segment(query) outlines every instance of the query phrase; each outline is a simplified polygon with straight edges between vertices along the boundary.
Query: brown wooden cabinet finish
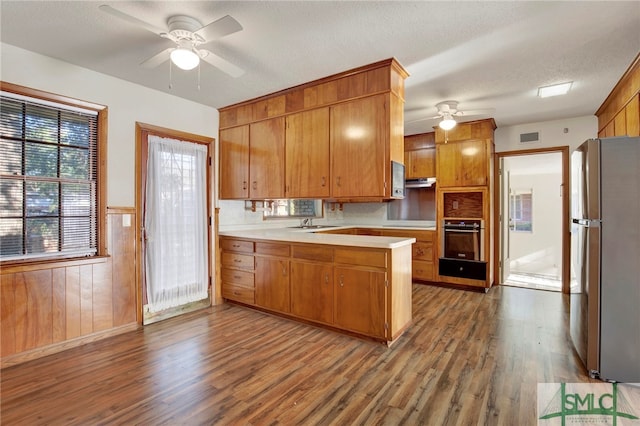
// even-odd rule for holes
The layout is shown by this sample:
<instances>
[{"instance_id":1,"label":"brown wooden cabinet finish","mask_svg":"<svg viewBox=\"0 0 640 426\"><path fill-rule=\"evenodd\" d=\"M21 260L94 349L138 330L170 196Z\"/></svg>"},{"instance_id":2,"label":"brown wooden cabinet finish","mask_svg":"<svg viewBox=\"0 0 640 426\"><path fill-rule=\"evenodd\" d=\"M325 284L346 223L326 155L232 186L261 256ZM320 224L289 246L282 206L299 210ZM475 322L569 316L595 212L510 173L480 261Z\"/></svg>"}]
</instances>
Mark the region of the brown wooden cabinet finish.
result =
<instances>
[{"instance_id":1,"label":"brown wooden cabinet finish","mask_svg":"<svg viewBox=\"0 0 640 426\"><path fill-rule=\"evenodd\" d=\"M284 198L284 149L285 141L284 116L250 124L249 147L249 176L250 180L249 199Z\"/></svg>"},{"instance_id":2,"label":"brown wooden cabinet finish","mask_svg":"<svg viewBox=\"0 0 640 426\"><path fill-rule=\"evenodd\" d=\"M331 120L332 186L331 194L334 198L363 197L385 197L385 189L386 171L391 167L386 161L385 149L389 142L388 125L388 120L385 120L387 96L383 95L378 95L344 103L331 107Z\"/></svg>"},{"instance_id":3,"label":"brown wooden cabinet finish","mask_svg":"<svg viewBox=\"0 0 640 426\"><path fill-rule=\"evenodd\" d=\"M640 136L640 54L638 54L629 67L622 76L616 85L595 114L598 118L598 133L599 137L629 136Z\"/></svg>"},{"instance_id":4,"label":"brown wooden cabinet finish","mask_svg":"<svg viewBox=\"0 0 640 426\"><path fill-rule=\"evenodd\" d=\"M255 299L258 306L277 311L286 313L290 312L290 281L289 260L287 259L256 256L255 261Z\"/></svg>"},{"instance_id":5,"label":"brown wooden cabinet finish","mask_svg":"<svg viewBox=\"0 0 640 426\"><path fill-rule=\"evenodd\" d=\"M291 262L291 313L299 317L327 324L333 324L333 306L334 296L333 265L330 263L314 263L296 260Z\"/></svg>"},{"instance_id":6,"label":"brown wooden cabinet finish","mask_svg":"<svg viewBox=\"0 0 640 426\"><path fill-rule=\"evenodd\" d=\"M635 137L640 136L640 94L636 94L636 96L627 104L625 108L626 122L626 134L631 137Z\"/></svg>"},{"instance_id":7,"label":"brown wooden cabinet finish","mask_svg":"<svg viewBox=\"0 0 640 426\"><path fill-rule=\"evenodd\" d=\"M385 329L388 325L385 308L386 302L386 273L378 271L358 269L340 266L336 266L334 271L335 291L334 319L336 325L342 328L374 337L382 338L386 337Z\"/></svg>"},{"instance_id":8,"label":"brown wooden cabinet finish","mask_svg":"<svg viewBox=\"0 0 640 426\"><path fill-rule=\"evenodd\" d=\"M409 179L431 177L436 177L436 148L425 148L416 150L406 151L404 156L405 164L405 177Z\"/></svg>"},{"instance_id":9,"label":"brown wooden cabinet finish","mask_svg":"<svg viewBox=\"0 0 640 426\"><path fill-rule=\"evenodd\" d=\"M285 194L287 198L328 198L330 194L330 155L329 132L329 108L320 108L290 115L286 117L286 157L285 161L286 167L286 179Z\"/></svg>"},{"instance_id":10,"label":"brown wooden cabinet finish","mask_svg":"<svg viewBox=\"0 0 640 426\"><path fill-rule=\"evenodd\" d=\"M466 141L436 145L437 173L437 181L438 187L483 186L488 185L489 170L488 143L486 140L470 140Z\"/></svg>"},{"instance_id":11,"label":"brown wooden cabinet finish","mask_svg":"<svg viewBox=\"0 0 640 426\"><path fill-rule=\"evenodd\" d=\"M219 243L221 250L221 289L222 297L228 299L251 305L255 304L255 289L254 278L255 260L253 255L254 249L254 242L230 238L220 238Z\"/></svg>"},{"instance_id":12,"label":"brown wooden cabinet finish","mask_svg":"<svg viewBox=\"0 0 640 426\"><path fill-rule=\"evenodd\" d=\"M220 130L219 148L221 177L220 182L220 199L247 199L249 196L249 125Z\"/></svg>"}]
</instances>

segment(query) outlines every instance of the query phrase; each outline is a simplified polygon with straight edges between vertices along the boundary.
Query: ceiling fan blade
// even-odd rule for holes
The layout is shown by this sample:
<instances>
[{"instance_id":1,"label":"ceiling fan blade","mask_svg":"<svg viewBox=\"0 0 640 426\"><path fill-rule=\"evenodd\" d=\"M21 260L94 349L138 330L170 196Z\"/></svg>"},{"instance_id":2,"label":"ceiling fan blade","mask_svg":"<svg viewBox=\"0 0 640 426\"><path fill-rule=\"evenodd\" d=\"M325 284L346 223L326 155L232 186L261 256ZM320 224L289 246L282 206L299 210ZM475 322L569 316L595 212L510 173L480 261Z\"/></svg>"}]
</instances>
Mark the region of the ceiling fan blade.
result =
<instances>
[{"instance_id":1,"label":"ceiling fan blade","mask_svg":"<svg viewBox=\"0 0 640 426\"><path fill-rule=\"evenodd\" d=\"M485 108L487 109L467 110L458 111L452 114L452 115L457 116L463 116L467 117L469 116L486 115L491 114L496 111L495 110L494 108Z\"/></svg>"},{"instance_id":2,"label":"ceiling fan blade","mask_svg":"<svg viewBox=\"0 0 640 426\"><path fill-rule=\"evenodd\" d=\"M195 31L195 34L200 36L207 42L213 41L228 35L242 30L243 28L241 24L236 21L233 17L227 15Z\"/></svg>"},{"instance_id":3,"label":"ceiling fan blade","mask_svg":"<svg viewBox=\"0 0 640 426\"><path fill-rule=\"evenodd\" d=\"M168 60L169 60L171 52L175 49L173 48L168 48L164 50L142 62L140 65L146 68L154 68L158 66Z\"/></svg>"},{"instance_id":4,"label":"ceiling fan blade","mask_svg":"<svg viewBox=\"0 0 640 426\"><path fill-rule=\"evenodd\" d=\"M233 77L236 78L244 74L245 71L233 64L209 51L208 50L200 49L199 51L200 55L203 60Z\"/></svg>"},{"instance_id":5,"label":"ceiling fan blade","mask_svg":"<svg viewBox=\"0 0 640 426\"><path fill-rule=\"evenodd\" d=\"M407 121L404 123L407 124L423 121L430 120L442 119L442 116L438 115L437 116L427 117L425 117L413 120Z\"/></svg>"},{"instance_id":6,"label":"ceiling fan blade","mask_svg":"<svg viewBox=\"0 0 640 426\"><path fill-rule=\"evenodd\" d=\"M156 27L146 22L125 13L113 8L108 5L104 4L99 6L99 9L104 12L123 20L131 24L138 26L156 34L160 34L166 31Z\"/></svg>"}]
</instances>

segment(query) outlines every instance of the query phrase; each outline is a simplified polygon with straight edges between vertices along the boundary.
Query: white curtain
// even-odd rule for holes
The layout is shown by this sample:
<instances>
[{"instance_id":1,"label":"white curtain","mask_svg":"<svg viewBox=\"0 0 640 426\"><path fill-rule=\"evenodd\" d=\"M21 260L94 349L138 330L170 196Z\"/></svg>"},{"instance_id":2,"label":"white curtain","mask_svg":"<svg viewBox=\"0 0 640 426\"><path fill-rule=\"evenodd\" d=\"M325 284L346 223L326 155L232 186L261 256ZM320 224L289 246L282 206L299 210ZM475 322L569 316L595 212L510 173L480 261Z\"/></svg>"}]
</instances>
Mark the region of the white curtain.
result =
<instances>
[{"instance_id":1,"label":"white curtain","mask_svg":"<svg viewBox=\"0 0 640 426\"><path fill-rule=\"evenodd\" d=\"M208 238L206 196L206 174L207 148L203 145L150 135L148 139L148 151L144 226L146 234L146 284L149 312L155 312L208 298Z\"/></svg>"}]
</instances>

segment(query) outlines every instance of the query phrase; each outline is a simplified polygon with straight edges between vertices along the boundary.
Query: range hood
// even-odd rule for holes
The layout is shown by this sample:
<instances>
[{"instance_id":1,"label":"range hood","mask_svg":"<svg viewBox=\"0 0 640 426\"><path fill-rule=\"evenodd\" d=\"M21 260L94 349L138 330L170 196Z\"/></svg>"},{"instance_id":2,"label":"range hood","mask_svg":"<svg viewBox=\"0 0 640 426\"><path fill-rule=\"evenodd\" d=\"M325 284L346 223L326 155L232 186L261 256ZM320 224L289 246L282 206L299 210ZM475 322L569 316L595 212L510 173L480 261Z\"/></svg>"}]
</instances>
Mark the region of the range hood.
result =
<instances>
[{"instance_id":1,"label":"range hood","mask_svg":"<svg viewBox=\"0 0 640 426\"><path fill-rule=\"evenodd\" d=\"M427 178L406 179L405 183L405 187L408 188L425 188L430 187L436 182L436 178L434 177L431 177Z\"/></svg>"}]
</instances>

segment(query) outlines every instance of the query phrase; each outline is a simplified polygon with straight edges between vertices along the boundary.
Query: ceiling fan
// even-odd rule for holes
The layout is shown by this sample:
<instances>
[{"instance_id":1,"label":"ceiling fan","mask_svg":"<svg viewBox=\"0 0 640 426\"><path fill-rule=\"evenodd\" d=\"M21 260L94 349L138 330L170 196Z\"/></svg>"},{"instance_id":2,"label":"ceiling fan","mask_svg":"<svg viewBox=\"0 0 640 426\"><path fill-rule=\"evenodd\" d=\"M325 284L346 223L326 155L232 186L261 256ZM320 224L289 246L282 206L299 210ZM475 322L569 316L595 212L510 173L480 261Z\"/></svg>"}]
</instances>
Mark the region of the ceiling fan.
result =
<instances>
[{"instance_id":1,"label":"ceiling fan","mask_svg":"<svg viewBox=\"0 0 640 426\"><path fill-rule=\"evenodd\" d=\"M412 123L425 120L429 120L440 119L439 127L444 130L451 130L457 123L454 117L460 117L465 116L465 117L488 114L494 111L493 109L472 110L464 111L458 109L458 101L448 100L436 104L437 112L436 116L422 118L415 120L409 121L406 123Z\"/></svg>"},{"instance_id":2,"label":"ceiling fan","mask_svg":"<svg viewBox=\"0 0 640 426\"><path fill-rule=\"evenodd\" d=\"M244 74L244 70L208 50L198 47L230 34L240 31L244 28L232 17L227 15L215 21L203 26L197 19L188 16L180 15L168 17L166 30L160 29L146 22L118 10L108 5L102 5L98 8L104 12L151 32L168 39L175 43L175 47L170 47L147 59L141 63L142 67L153 68L170 59L178 67L185 70L191 70L199 64L201 59L233 77L238 77Z\"/></svg>"}]
</instances>

